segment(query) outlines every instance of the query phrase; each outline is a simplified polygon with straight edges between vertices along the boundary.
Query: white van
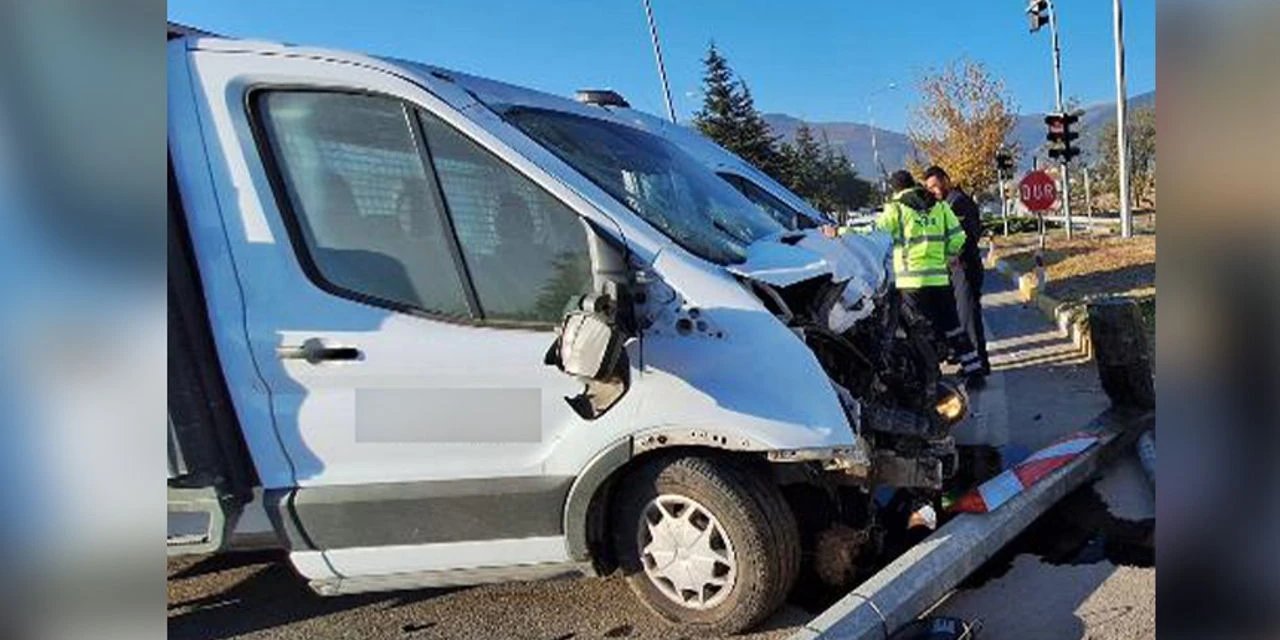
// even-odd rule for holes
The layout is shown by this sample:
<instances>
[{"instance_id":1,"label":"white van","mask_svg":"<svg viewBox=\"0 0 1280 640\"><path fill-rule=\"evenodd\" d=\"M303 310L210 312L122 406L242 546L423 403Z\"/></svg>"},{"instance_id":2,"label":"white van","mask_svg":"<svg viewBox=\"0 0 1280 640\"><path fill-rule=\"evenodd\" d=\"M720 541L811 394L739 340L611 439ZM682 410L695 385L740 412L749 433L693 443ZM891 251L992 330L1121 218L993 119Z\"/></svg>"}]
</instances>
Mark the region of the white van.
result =
<instances>
[{"instance_id":1,"label":"white van","mask_svg":"<svg viewBox=\"0 0 1280 640\"><path fill-rule=\"evenodd\" d=\"M217 551L234 544L257 512L296 570L322 595L622 571L641 598L662 616L702 631L737 632L762 620L782 602L801 571L802 549L815 550L829 530L855 531L865 550L832 556L872 561L881 526L868 492L882 485L937 492L955 464L948 430L963 410L963 396L940 381L927 339L897 311L886 270L887 242L872 262L819 233L788 230L675 145L598 108L532 91L485 97L439 68L342 52L220 38L171 26L168 43L170 373L169 430L170 553ZM858 571L837 562L820 572L835 582Z\"/></svg>"}]
</instances>

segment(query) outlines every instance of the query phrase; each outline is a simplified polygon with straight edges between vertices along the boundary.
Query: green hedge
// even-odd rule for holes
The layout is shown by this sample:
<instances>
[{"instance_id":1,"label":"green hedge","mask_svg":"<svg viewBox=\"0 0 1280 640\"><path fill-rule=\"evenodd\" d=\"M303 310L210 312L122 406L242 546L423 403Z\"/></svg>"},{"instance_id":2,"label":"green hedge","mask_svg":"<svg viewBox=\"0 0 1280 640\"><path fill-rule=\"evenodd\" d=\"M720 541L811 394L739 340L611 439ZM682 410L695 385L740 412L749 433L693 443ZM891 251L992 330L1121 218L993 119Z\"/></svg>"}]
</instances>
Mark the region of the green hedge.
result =
<instances>
[{"instance_id":1,"label":"green hedge","mask_svg":"<svg viewBox=\"0 0 1280 640\"><path fill-rule=\"evenodd\" d=\"M1038 231L1038 223L1035 218L1019 217L1011 217L1009 220L1009 231L1011 234ZM982 235L1002 235L1004 230L1002 217L996 215L984 215L982 219Z\"/></svg>"}]
</instances>

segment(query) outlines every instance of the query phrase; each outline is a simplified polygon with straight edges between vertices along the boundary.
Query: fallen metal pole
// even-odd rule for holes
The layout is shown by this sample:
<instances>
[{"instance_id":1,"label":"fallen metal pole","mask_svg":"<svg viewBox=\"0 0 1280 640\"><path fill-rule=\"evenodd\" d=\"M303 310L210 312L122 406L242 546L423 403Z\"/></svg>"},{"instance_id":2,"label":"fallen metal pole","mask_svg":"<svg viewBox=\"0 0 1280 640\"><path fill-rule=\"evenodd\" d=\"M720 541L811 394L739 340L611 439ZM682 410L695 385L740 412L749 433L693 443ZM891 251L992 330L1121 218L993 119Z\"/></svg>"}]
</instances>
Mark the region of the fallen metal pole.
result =
<instances>
[{"instance_id":1,"label":"fallen metal pole","mask_svg":"<svg viewBox=\"0 0 1280 640\"><path fill-rule=\"evenodd\" d=\"M831 639L852 640L884 640L895 630L913 620L940 600L1055 503L1091 478L1102 467L1120 455L1127 453L1140 433L1154 425L1154 412L1112 407L1092 420L1088 428L1102 434L1099 443L991 513L959 515L863 583L792 636L792 640Z\"/></svg>"}]
</instances>

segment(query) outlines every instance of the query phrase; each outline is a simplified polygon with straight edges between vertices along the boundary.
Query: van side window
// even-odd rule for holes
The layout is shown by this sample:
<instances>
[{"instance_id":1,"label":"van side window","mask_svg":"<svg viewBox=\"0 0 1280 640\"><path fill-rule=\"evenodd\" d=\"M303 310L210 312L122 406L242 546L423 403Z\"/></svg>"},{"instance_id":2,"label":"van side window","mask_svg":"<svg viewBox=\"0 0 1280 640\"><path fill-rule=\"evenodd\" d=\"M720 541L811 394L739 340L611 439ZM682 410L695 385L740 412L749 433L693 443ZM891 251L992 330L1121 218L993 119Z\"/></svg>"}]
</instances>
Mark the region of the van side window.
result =
<instances>
[{"instance_id":1,"label":"van side window","mask_svg":"<svg viewBox=\"0 0 1280 640\"><path fill-rule=\"evenodd\" d=\"M568 299L591 291L592 278L586 231L581 220L573 211L508 165L433 115L418 111L452 221L485 318L520 322L559 323Z\"/></svg>"},{"instance_id":2,"label":"van side window","mask_svg":"<svg viewBox=\"0 0 1280 640\"><path fill-rule=\"evenodd\" d=\"M409 113L400 101L378 96L310 91L268 91L256 95L256 105L305 245L304 264L317 284L335 293L395 308L410 308L448 316L470 317L461 277L449 249L438 190L415 144Z\"/></svg>"}]
</instances>

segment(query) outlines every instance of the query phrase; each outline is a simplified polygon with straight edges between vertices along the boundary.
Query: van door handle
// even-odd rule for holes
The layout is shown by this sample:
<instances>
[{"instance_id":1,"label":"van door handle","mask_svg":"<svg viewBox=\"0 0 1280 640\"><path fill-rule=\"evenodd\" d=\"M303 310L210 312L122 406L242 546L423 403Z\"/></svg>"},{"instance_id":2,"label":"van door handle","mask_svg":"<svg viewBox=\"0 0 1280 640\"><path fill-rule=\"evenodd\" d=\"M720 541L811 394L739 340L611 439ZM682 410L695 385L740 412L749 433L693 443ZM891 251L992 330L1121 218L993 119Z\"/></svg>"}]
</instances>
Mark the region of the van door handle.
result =
<instances>
[{"instance_id":1,"label":"van door handle","mask_svg":"<svg viewBox=\"0 0 1280 640\"><path fill-rule=\"evenodd\" d=\"M281 359L298 359L305 360L311 364L317 364L322 361L354 361L362 359L363 355L359 349L354 347L327 347L317 338L309 338L300 345L283 345L276 348L277 356Z\"/></svg>"}]
</instances>

